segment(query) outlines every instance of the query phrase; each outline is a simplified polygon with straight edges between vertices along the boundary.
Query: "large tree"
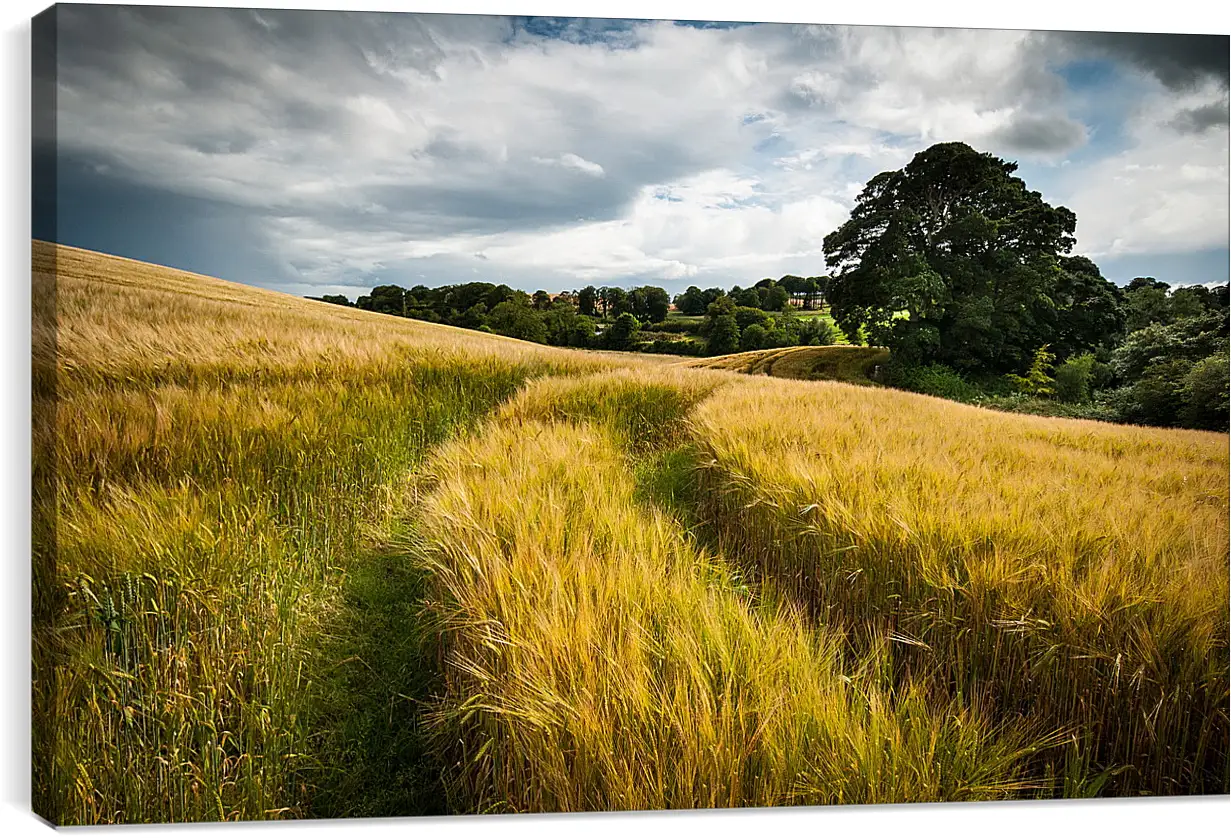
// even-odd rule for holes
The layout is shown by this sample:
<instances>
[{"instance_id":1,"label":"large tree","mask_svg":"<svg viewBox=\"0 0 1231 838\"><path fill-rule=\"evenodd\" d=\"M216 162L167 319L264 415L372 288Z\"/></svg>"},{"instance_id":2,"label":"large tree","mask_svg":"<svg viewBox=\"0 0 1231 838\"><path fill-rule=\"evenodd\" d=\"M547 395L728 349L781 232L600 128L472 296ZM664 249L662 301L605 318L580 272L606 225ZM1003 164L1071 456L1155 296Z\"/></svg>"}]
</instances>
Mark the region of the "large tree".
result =
<instances>
[{"instance_id":1,"label":"large tree","mask_svg":"<svg viewBox=\"0 0 1231 838\"><path fill-rule=\"evenodd\" d=\"M761 302L761 308L766 311L781 311L789 306L790 296L786 289L776 284L764 289L764 293Z\"/></svg>"},{"instance_id":2,"label":"large tree","mask_svg":"<svg viewBox=\"0 0 1231 838\"><path fill-rule=\"evenodd\" d=\"M629 301L630 313L643 322L652 323L660 322L666 319L669 311L670 299L666 291L660 287L652 286L642 286L632 289L629 293Z\"/></svg>"},{"instance_id":3,"label":"large tree","mask_svg":"<svg viewBox=\"0 0 1231 838\"><path fill-rule=\"evenodd\" d=\"M681 314L693 316L703 315L708 304L705 296L701 289L695 286L689 286L686 291L676 297L674 303Z\"/></svg>"},{"instance_id":4,"label":"large tree","mask_svg":"<svg viewBox=\"0 0 1231 838\"><path fill-rule=\"evenodd\" d=\"M511 337L546 344L548 336L547 328L542 317L538 316L525 300L511 299L502 302L493 308L487 318L487 323L493 331Z\"/></svg>"},{"instance_id":5,"label":"large tree","mask_svg":"<svg viewBox=\"0 0 1231 838\"><path fill-rule=\"evenodd\" d=\"M1104 278L1094 262L1083 256L1059 257L1060 272L1053 290L1036 304L1038 315L1043 325L1054 333L1049 346L1060 358L1068 358L1099 348L1111 349L1124 336L1126 316L1124 291Z\"/></svg>"},{"instance_id":6,"label":"large tree","mask_svg":"<svg viewBox=\"0 0 1231 838\"><path fill-rule=\"evenodd\" d=\"M598 291L592 286L587 286L578 293L577 302L579 313L584 316L593 317L597 315L597 305Z\"/></svg>"},{"instance_id":7,"label":"large tree","mask_svg":"<svg viewBox=\"0 0 1231 838\"><path fill-rule=\"evenodd\" d=\"M405 289L395 285L383 285L374 287L370 295L361 296L356 304L359 308L381 313L405 316L407 309L405 297L406 293Z\"/></svg>"},{"instance_id":8,"label":"large tree","mask_svg":"<svg viewBox=\"0 0 1231 838\"><path fill-rule=\"evenodd\" d=\"M615 350L626 351L633 350L641 323L630 313L624 312L617 316L612 326L604 333L604 341L607 347Z\"/></svg>"},{"instance_id":9,"label":"large tree","mask_svg":"<svg viewBox=\"0 0 1231 838\"><path fill-rule=\"evenodd\" d=\"M708 306L703 332L707 337L706 352L710 355L719 355L733 353L739 351L741 328L736 317L737 307L730 297L724 296L717 299Z\"/></svg>"},{"instance_id":10,"label":"large tree","mask_svg":"<svg viewBox=\"0 0 1231 838\"><path fill-rule=\"evenodd\" d=\"M1069 264L1068 278L1061 258L1073 248L1076 217L1068 208L1051 206L1013 174L1018 166L960 143L942 143L919 153L904 169L880 173L868 182L846 224L823 240L827 262L834 270L826 293L836 321L852 339L862 327L870 343L888 346L905 360L920 363L939 361L970 372L1023 372L1037 348L1063 338L1084 346L1084 338L1071 336L1070 312L1084 313L1087 291L1103 297L1102 278L1091 275L1085 265ZM1057 305L1057 294L1077 294L1076 298Z\"/></svg>"}]
</instances>

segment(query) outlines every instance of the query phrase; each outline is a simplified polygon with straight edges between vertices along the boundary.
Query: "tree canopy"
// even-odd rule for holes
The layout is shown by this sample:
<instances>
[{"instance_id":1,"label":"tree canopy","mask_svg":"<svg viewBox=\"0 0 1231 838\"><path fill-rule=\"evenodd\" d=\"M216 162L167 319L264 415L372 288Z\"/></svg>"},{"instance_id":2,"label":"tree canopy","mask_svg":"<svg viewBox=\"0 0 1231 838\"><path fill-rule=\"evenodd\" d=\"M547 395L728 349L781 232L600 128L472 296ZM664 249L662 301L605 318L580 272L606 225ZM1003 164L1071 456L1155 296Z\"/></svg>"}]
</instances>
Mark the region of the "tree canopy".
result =
<instances>
[{"instance_id":1,"label":"tree canopy","mask_svg":"<svg viewBox=\"0 0 1231 838\"><path fill-rule=\"evenodd\" d=\"M1075 214L1063 207L1052 207L1014 175L1018 165L978 151L963 143L941 143L921 152L902 170L884 172L869 180L847 222L823 240L827 262L834 271L826 291L836 323L853 339L862 329L870 342L890 347L897 356L915 363L941 362L961 370L995 373L1026 371L1037 349L1046 344L1069 353L1093 346L1123 327L1117 289L1086 259L1066 259L1074 244Z\"/></svg>"}]
</instances>

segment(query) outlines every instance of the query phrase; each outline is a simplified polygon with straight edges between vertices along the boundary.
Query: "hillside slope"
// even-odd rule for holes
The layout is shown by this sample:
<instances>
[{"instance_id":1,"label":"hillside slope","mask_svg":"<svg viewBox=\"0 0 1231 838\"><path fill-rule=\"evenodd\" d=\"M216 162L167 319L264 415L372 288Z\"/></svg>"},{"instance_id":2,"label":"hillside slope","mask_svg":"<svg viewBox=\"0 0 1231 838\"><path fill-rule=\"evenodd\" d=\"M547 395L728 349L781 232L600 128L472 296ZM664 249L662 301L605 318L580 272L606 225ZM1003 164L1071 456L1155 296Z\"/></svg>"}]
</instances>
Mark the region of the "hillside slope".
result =
<instances>
[{"instance_id":1,"label":"hillside slope","mask_svg":"<svg viewBox=\"0 0 1231 838\"><path fill-rule=\"evenodd\" d=\"M748 374L800 380L826 380L865 385L871 384L874 369L888 361L889 350L877 347L835 346L816 347L800 346L739 353L694 361L689 364L701 368L724 370Z\"/></svg>"},{"instance_id":2,"label":"hillside slope","mask_svg":"<svg viewBox=\"0 0 1231 838\"><path fill-rule=\"evenodd\" d=\"M32 268L36 297L55 291L54 303L60 317L56 339L44 330L51 324L36 316L35 351L41 352L54 343L64 363L125 367L181 360L196 364L281 365L331 361L366 362L396 354L434 352L526 359L565 359L579 364L582 353L535 344L498 335L359 310L100 253L35 240L32 247ZM658 358L587 351L595 365L654 363Z\"/></svg>"},{"instance_id":3,"label":"hillside slope","mask_svg":"<svg viewBox=\"0 0 1231 838\"><path fill-rule=\"evenodd\" d=\"M33 413L35 806L55 823L259 818L364 812L353 800L322 803L321 794L289 794L296 785L331 788L362 767L347 727L367 707L386 718L388 700L414 686L382 677L363 694L352 688L353 664L339 668L337 661L386 646L353 611L384 601L386 624L406 628L387 592L350 590L347 580L376 575L379 536L390 531L399 502L393 495L432 445L467 427L533 376L606 370L611 359L345 308L77 249L33 242ZM347 636L344 655L325 638ZM406 812L418 805L404 800L387 805ZM388 786L388 765L371 784Z\"/></svg>"},{"instance_id":4,"label":"hillside slope","mask_svg":"<svg viewBox=\"0 0 1231 838\"><path fill-rule=\"evenodd\" d=\"M889 389L775 377L789 370L860 377L876 350L830 347L675 363L640 355L566 350L339 307L69 248L34 243L34 808L55 823L90 823L1159 794L1226 793L1228 744L1228 436L999 413Z\"/></svg>"}]
</instances>

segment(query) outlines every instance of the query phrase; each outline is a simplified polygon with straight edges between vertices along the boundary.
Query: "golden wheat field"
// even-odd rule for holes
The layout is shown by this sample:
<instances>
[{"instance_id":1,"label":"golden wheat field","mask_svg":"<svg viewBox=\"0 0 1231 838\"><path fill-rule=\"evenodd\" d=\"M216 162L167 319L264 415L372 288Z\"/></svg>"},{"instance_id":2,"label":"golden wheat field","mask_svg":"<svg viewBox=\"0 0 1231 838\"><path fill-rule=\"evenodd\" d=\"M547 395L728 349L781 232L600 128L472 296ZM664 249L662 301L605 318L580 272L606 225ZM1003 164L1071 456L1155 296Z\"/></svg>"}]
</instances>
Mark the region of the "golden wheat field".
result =
<instances>
[{"instance_id":1,"label":"golden wheat field","mask_svg":"<svg viewBox=\"0 0 1231 838\"><path fill-rule=\"evenodd\" d=\"M81 250L34 242L33 788L35 810L59 824L756 806L1215 793L1228 792L1228 435L1001 413L893 390L732 372L820 375L879 362L857 347L793 358L743 355L696 364L644 355L566 350L320 303Z\"/></svg>"},{"instance_id":2,"label":"golden wheat field","mask_svg":"<svg viewBox=\"0 0 1231 838\"><path fill-rule=\"evenodd\" d=\"M840 345L819 347L806 346L764 350L756 350L694 361L690 365L698 368L726 370L748 374L802 380L835 380L849 383L870 384L872 372L888 360L889 351L884 348Z\"/></svg>"}]
</instances>

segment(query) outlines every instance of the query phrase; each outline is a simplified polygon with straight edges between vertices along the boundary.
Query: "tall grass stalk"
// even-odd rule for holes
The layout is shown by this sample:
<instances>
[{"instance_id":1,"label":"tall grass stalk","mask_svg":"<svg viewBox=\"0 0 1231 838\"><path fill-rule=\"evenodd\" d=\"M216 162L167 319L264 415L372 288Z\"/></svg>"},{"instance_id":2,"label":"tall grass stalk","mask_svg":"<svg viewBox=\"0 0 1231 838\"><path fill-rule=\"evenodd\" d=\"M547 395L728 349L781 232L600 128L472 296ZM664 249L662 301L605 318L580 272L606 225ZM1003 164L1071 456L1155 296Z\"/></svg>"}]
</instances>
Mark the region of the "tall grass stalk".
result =
<instances>
[{"instance_id":1,"label":"tall grass stalk","mask_svg":"<svg viewBox=\"0 0 1231 838\"><path fill-rule=\"evenodd\" d=\"M392 519L397 487L430 446L484 414L532 375L602 364L495 340L471 350L449 348L433 329L271 294L66 249L35 245L35 394L35 482L34 701L35 810L57 823L254 819L305 815L315 794L304 778L318 776L310 685L319 674L322 626L329 625L349 564Z\"/></svg>"},{"instance_id":2,"label":"tall grass stalk","mask_svg":"<svg viewBox=\"0 0 1231 838\"><path fill-rule=\"evenodd\" d=\"M425 558L444 630L441 651L447 690L435 717L438 740L451 757L451 805L464 811L578 811L998 798L1021 791L1020 748L998 739L971 713L955 705L937 709L908 687L892 699L877 687L876 665L843 667L835 641L824 631L808 629L787 607L755 606L721 562L694 549L667 515L636 501L628 462L607 433L594 424L510 418L487 424L481 434L449 444L429 467L436 485L423 501L422 530L428 546Z\"/></svg>"},{"instance_id":3,"label":"tall grass stalk","mask_svg":"<svg viewBox=\"0 0 1231 838\"><path fill-rule=\"evenodd\" d=\"M1224 792L1228 789L1228 455L1226 435L1133 428L1096 423L1008 415L924 397L823 383L792 386L745 381L715 393L694 415L694 439L701 452L700 515L717 544L768 584L807 608L817 622L844 632L852 650L867 648L887 636L893 641L895 677L902 683L930 682L935 694L983 704L1002 718L1022 718L1073 730L1077 745L1053 757L1058 778L1074 760L1105 779L1105 794Z\"/></svg>"}]
</instances>

